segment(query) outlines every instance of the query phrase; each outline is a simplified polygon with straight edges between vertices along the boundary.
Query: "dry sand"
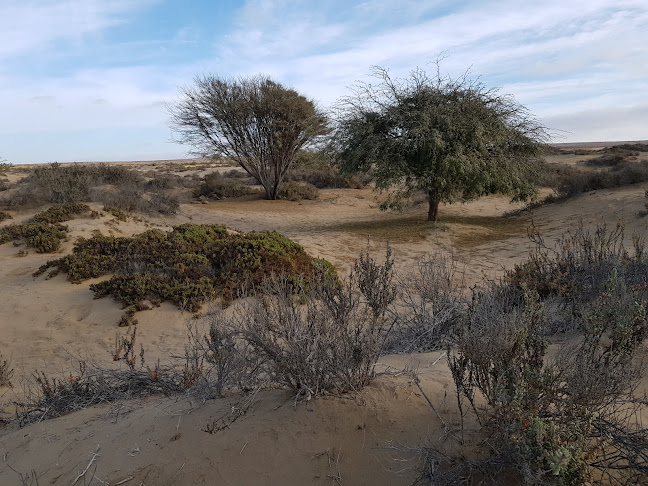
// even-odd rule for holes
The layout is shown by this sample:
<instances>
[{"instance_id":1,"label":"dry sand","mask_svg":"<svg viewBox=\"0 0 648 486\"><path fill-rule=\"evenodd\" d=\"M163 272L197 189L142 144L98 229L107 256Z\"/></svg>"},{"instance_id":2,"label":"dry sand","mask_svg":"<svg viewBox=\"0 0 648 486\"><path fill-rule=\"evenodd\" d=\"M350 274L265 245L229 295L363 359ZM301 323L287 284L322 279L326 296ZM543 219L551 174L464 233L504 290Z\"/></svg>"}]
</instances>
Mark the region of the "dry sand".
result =
<instances>
[{"instance_id":1,"label":"dry sand","mask_svg":"<svg viewBox=\"0 0 648 486\"><path fill-rule=\"evenodd\" d=\"M265 390L251 398L233 397L201 403L182 397L106 404L21 429L0 423L0 485L39 484L71 484L97 453L88 473L75 484L88 484L92 473L96 476L92 484L138 484L297 484L411 484L417 475L417 446L447 438L444 429L405 369L418 369L423 388L449 425L458 425L450 374L444 359L433 365L440 354L390 356L382 358L377 379L356 397L322 398L294 407L288 390ZM326 258L345 272L367 244L376 253L384 252L385 238L390 238L399 271L404 272L424 256L438 252L455 254L470 284L497 277L527 256L532 246L525 233L532 220L550 242L582 221L587 226L624 220L627 234L646 233L648 219L636 215L644 206L647 183L610 190L598 191L502 220L501 215L517 207L501 197L487 197L475 202L440 207L440 223L434 226L425 223L426 208L421 205L401 214L379 212L375 193L369 190L323 190L316 201L295 202L242 199L183 205L174 218L145 218L139 221L118 222L107 216L98 219L82 218L70 221L71 239L63 245L62 253L71 251L73 238L98 230L105 234L130 235L152 227L164 229L186 222L224 224L236 230L276 230L302 244L311 255ZM11 414L11 402L20 395L22 379L36 369L54 373L76 369L79 358L109 366L122 309L111 299L93 300L88 281L77 286L66 282L64 274L48 280L30 275L52 256L30 252L26 257L16 257L20 249L7 244L0 246L0 352L15 368L14 389L0 388L0 413ZM182 354L188 317L167 303L158 308L138 314L138 340L144 345L148 360L170 361L170 354ZM226 428L213 434L204 431L216 419L231 420L243 407L247 412ZM12 213L17 223L35 212ZM162 166L150 163L139 166L143 170ZM174 163L164 161L162 167L173 171Z\"/></svg>"}]
</instances>

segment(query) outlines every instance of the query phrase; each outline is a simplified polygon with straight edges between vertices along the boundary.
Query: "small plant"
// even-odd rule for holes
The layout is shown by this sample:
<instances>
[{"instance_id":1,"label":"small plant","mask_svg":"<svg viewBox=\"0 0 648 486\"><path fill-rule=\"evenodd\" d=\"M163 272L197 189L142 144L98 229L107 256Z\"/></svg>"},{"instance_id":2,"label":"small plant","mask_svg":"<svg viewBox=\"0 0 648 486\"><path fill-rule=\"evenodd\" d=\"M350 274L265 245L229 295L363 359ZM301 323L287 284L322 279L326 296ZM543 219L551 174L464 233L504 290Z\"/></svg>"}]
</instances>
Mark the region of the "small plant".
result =
<instances>
[{"instance_id":1,"label":"small plant","mask_svg":"<svg viewBox=\"0 0 648 486\"><path fill-rule=\"evenodd\" d=\"M110 214L116 219L123 222L127 221L128 217L128 213L125 211L119 208L111 206L104 206L102 210Z\"/></svg>"},{"instance_id":2,"label":"small plant","mask_svg":"<svg viewBox=\"0 0 648 486\"><path fill-rule=\"evenodd\" d=\"M3 358L2 354L0 352L0 387L12 387L11 379L13 375L13 370L9 361Z\"/></svg>"},{"instance_id":3,"label":"small plant","mask_svg":"<svg viewBox=\"0 0 648 486\"><path fill-rule=\"evenodd\" d=\"M46 210L36 214L31 218L30 222L43 223L59 223L68 221L81 214L88 213L90 212L90 208L88 205L80 203L65 203L52 206Z\"/></svg>"},{"instance_id":4,"label":"small plant","mask_svg":"<svg viewBox=\"0 0 648 486\"><path fill-rule=\"evenodd\" d=\"M2 211L0 211L0 222L2 222L9 219L12 219L12 217L9 213Z\"/></svg>"}]
</instances>

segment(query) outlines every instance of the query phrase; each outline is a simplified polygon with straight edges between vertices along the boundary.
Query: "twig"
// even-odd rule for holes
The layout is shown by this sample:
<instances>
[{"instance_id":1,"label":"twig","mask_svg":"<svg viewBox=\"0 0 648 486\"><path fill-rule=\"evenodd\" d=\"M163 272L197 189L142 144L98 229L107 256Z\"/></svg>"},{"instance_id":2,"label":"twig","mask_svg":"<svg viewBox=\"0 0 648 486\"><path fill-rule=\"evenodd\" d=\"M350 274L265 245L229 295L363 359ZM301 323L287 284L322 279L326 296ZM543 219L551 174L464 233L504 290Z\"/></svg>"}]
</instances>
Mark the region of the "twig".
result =
<instances>
[{"instance_id":1,"label":"twig","mask_svg":"<svg viewBox=\"0 0 648 486\"><path fill-rule=\"evenodd\" d=\"M450 428L446 421L444 420L436 409L427 395L422 388L419 380L418 376L414 378L414 382L424 397L431 408L435 413L445 428L445 430L457 440L462 442L460 438L450 430Z\"/></svg>"},{"instance_id":2,"label":"twig","mask_svg":"<svg viewBox=\"0 0 648 486\"><path fill-rule=\"evenodd\" d=\"M128 476L128 477L114 484L116 485L113 486L118 486L123 484L135 478L132 476Z\"/></svg>"},{"instance_id":3,"label":"twig","mask_svg":"<svg viewBox=\"0 0 648 486\"><path fill-rule=\"evenodd\" d=\"M176 478L180 473L183 469L185 467L186 463L183 463L182 465L176 473L172 478L172 480Z\"/></svg>"},{"instance_id":4,"label":"twig","mask_svg":"<svg viewBox=\"0 0 648 486\"><path fill-rule=\"evenodd\" d=\"M99 455L98 452L100 448L98 444L96 451L93 455L90 461L84 470L80 473L78 475L72 483L72 485L76 484L80 478L84 476Z\"/></svg>"},{"instance_id":5,"label":"twig","mask_svg":"<svg viewBox=\"0 0 648 486\"><path fill-rule=\"evenodd\" d=\"M239 455L241 455L243 451L248 443L248 442L247 440L241 449L239 453Z\"/></svg>"}]
</instances>

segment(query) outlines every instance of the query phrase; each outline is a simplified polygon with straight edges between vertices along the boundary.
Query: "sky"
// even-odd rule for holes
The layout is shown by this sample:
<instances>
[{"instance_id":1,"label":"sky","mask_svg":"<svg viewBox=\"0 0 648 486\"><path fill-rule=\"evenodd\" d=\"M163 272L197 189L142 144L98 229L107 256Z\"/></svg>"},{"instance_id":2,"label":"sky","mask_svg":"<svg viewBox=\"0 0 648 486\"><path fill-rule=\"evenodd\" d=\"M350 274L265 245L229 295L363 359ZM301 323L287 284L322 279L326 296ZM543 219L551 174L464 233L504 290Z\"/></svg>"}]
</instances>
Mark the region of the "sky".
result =
<instances>
[{"instance_id":1,"label":"sky","mask_svg":"<svg viewBox=\"0 0 648 486\"><path fill-rule=\"evenodd\" d=\"M174 143L167 106L179 100L179 88L190 85L197 75L210 74L224 77L263 74L313 99L323 108L328 108L358 81L370 81L371 66L386 67L394 78L405 76L417 67L434 71L434 61L442 56L441 70L454 78L468 71L489 87L499 87L528 108L553 133L555 142L648 140L648 2L644 0L532 0L370 0L362 2L347 0L314 1L280 0L0 0L0 158L12 163L171 159L187 156L192 148Z\"/></svg>"}]
</instances>

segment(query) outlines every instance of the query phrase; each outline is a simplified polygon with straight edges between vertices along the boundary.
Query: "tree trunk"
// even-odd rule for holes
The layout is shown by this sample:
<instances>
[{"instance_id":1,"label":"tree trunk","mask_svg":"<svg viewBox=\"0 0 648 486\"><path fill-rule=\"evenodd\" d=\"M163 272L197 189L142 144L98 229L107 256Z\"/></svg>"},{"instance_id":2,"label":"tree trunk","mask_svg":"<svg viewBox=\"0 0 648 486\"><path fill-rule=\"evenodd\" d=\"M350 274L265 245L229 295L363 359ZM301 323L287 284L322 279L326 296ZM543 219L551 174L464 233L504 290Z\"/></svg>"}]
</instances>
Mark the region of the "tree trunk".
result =
<instances>
[{"instance_id":1,"label":"tree trunk","mask_svg":"<svg viewBox=\"0 0 648 486\"><path fill-rule=\"evenodd\" d=\"M440 201L438 194L434 191L429 191L429 204L428 217L428 221L436 222L438 215L438 209Z\"/></svg>"}]
</instances>

